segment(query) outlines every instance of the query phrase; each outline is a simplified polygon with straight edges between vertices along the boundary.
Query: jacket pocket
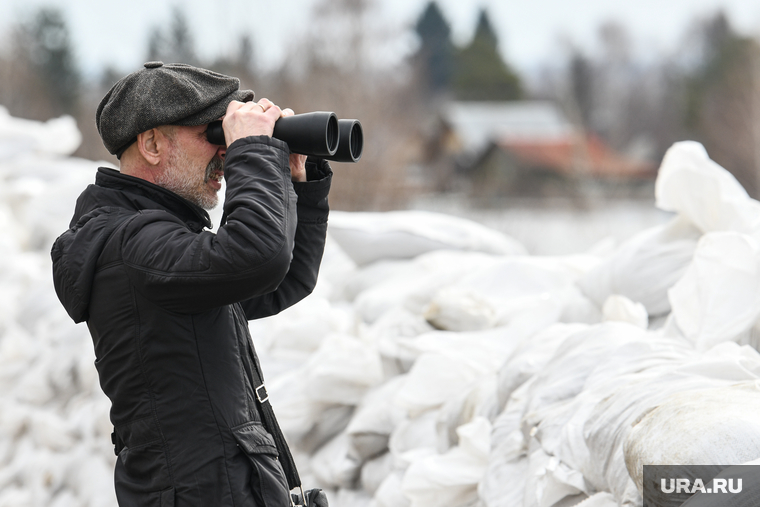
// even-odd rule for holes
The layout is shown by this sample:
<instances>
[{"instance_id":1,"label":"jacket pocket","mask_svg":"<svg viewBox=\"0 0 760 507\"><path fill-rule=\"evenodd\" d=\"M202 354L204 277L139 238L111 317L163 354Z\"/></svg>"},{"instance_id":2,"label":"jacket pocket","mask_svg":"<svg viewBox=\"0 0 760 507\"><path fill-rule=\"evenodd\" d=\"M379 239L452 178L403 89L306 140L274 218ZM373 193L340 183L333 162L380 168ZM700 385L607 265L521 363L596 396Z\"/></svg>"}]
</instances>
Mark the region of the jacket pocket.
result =
<instances>
[{"instance_id":1,"label":"jacket pocket","mask_svg":"<svg viewBox=\"0 0 760 507\"><path fill-rule=\"evenodd\" d=\"M169 472L166 453L160 438L160 434L150 418L146 418L118 426L115 431L122 439L125 445L118 456L114 475L116 495L120 507L174 507L175 493Z\"/></svg>"},{"instance_id":2,"label":"jacket pocket","mask_svg":"<svg viewBox=\"0 0 760 507\"><path fill-rule=\"evenodd\" d=\"M127 472L124 461L133 460L139 455L141 460L146 459L163 458L150 451L145 453L147 449L143 448L131 450L126 447L117 459L115 474L115 490L119 507L175 507L175 491L173 487L160 489L160 484L164 480L157 480L164 473L158 472L158 477L144 477L156 471L144 469L139 476L132 471Z\"/></svg>"},{"instance_id":3,"label":"jacket pocket","mask_svg":"<svg viewBox=\"0 0 760 507\"><path fill-rule=\"evenodd\" d=\"M278 453L272 436L257 422L249 422L231 429L239 447L248 458L252 466L250 482L254 499L259 507L290 507L290 494L282 467L278 459Z\"/></svg>"},{"instance_id":4,"label":"jacket pocket","mask_svg":"<svg viewBox=\"0 0 760 507\"><path fill-rule=\"evenodd\" d=\"M173 487L163 491L147 493L143 493L135 495L117 495L117 501L120 507L175 507L175 492Z\"/></svg>"}]
</instances>

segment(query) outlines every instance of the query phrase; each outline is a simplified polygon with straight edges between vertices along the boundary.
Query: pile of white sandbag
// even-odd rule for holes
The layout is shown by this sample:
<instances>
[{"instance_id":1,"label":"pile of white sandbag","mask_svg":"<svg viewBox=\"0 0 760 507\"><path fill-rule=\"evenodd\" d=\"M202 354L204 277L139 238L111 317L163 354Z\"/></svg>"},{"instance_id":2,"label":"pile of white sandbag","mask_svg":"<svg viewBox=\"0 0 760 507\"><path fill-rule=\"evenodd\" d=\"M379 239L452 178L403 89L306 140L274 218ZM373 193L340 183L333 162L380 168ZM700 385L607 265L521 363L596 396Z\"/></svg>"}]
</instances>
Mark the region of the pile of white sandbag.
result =
<instances>
[{"instance_id":1,"label":"pile of white sandbag","mask_svg":"<svg viewBox=\"0 0 760 507\"><path fill-rule=\"evenodd\" d=\"M72 118L66 117L43 123L13 118L0 106L0 225L4 233L0 237L0 378L0 507L112 507L116 504L113 489L113 467L115 460L110 439L112 428L108 418L110 403L100 389L94 365L92 344L85 325L74 325L58 301L53 289L51 273L50 248L55 237L68 227L76 197L86 185L93 182L97 163L68 157L80 144L80 135Z\"/></svg>"},{"instance_id":2,"label":"pile of white sandbag","mask_svg":"<svg viewBox=\"0 0 760 507\"><path fill-rule=\"evenodd\" d=\"M582 253L558 257L531 257L515 240L469 221L427 212L331 213L327 247L317 288L308 299L277 316L250 324L275 410L297 460L304 486L327 489L332 507L522 506L543 507L641 505L642 464L739 464L760 458L760 355L757 351L760 309L760 206L695 143L679 143L666 155L657 184L657 206L673 213L672 221L637 234L607 255ZM110 442L109 403L98 387L87 326L72 324L58 303L50 279L49 245L67 226L77 194L93 180L97 163L67 157L79 142L75 126L67 118L40 124L12 119L0 109L0 254L4 260L0 273L0 507L103 507L116 505L112 480L114 457Z\"/></svg>"},{"instance_id":3,"label":"pile of white sandbag","mask_svg":"<svg viewBox=\"0 0 760 507\"><path fill-rule=\"evenodd\" d=\"M270 376L273 401L295 450L306 481L332 491L332 503L381 507L474 506L601 507L641 505L642 464L743 463L760 457L759 402L750 403L760 388L760 358L756 328L760 311L760 204L751 199L731 175L711 161L699 143L678 143L666 155L657 184L657 206L674 214L668 223L640 232L606 256L587 254L557 257L532 257L508 239L456 219L448 229L445 217L417 212L331 214L329 246L316 292L302 304L271 319L250 324L255 336L262 336L263 361L283 370ZM750 414L737 423L720 425L728 406ZM687 405L687 422L662 423Z\"/></svg>"}]
</instances>

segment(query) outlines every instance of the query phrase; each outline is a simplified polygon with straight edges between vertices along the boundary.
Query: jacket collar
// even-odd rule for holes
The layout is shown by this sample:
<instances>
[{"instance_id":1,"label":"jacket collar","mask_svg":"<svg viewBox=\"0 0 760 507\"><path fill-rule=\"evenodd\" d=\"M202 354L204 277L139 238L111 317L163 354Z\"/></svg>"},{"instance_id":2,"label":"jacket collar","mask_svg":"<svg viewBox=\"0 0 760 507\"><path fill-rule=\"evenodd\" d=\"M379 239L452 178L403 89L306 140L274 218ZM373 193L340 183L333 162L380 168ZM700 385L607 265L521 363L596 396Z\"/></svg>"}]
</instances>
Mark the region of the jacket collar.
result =
<instances>
[{"instance_id":1,"label":"jacket collar","mask_svg":"<svg viewBox=\"0 0 760 507\"><path fill-rule=\"evenodd\" d=\"M96 175L95 184L98 186L115 190L128 194L128 199L141 209L164 209L170 212L186 223L191 230L198 231L204 228L212 228L212 224L208 214L204 209L170 191L143 179L123 174L117 170L100 167Z\"/></svg>"}]
</instances>

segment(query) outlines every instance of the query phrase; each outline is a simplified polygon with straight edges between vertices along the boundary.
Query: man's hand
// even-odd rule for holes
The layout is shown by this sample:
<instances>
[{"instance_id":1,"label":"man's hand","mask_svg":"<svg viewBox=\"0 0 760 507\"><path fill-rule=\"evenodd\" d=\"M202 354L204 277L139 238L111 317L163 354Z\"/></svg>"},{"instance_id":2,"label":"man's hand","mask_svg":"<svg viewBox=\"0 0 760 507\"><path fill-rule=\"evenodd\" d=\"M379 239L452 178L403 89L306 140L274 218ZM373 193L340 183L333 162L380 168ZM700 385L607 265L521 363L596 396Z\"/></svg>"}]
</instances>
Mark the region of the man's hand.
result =
<instances>
[{"instance_id":1,"label":"man's hand","mask_svg":"<svg viewBox=\"0 0 760 507\"><path fill-rule=\"evenodd\" d=\"M244 103L236 101L230 102L222 123L227 146L231 145L235 140L249 136L262 135L272 136L275 122L281 117L291 116L295 113L290 109L282 110L266 98L263 98L257 102L248 102ZM306 174L305 165L307 156L299 154L290 154L289 161L292 181L306 182Z\"/></svg>"},{"instance_id":2,"label":"man's hand","mask_svg":"<svg viewBox=\"0 0 760 507\"><path fill-rule=\"evenodd\" d=\"M225 135L225 140L228 146L238 139L250 136L263 135L272 136L275 122L283 115L281 109L267 99L263 98L257 102L245 102L233 101L229 104L222 124Z\"/></svg>"},{"instance_id":3,"label":"man's hand","mask_svg":"<svg viewBox=\"0 0 760 507\"><path fill-rule=\"evenodd\" d=\"M292 181L301 182L307 181L305 165L307 157L306 155L290 153L289 160L291 172L291 177ZM293 110L287 108L282 111L282 117L295 115L294 114Z\"/></svg>"}]
</instances>

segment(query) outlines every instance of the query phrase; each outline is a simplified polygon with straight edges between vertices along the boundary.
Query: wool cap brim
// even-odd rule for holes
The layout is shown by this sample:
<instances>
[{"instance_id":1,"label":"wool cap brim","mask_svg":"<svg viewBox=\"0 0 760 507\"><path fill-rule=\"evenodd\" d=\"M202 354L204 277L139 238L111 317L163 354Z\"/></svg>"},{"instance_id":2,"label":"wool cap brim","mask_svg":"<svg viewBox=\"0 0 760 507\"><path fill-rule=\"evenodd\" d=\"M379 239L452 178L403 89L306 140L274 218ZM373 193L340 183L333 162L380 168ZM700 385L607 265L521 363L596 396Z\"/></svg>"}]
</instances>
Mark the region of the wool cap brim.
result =
<instances>
[{"instance_id":1,"label":"wool cap brim","mask_svg":"<svg viewBox=\"0 0 760 507\"><path fill-rule=\"evenodd\" d=\"M250 90L239 90L240 81L236 78L184 64L164 64L160 62L147 62L144 67L120 80L112 87L99 104L96 114L96 126L105 146L109 152L120 157L124 150L134 142L138 134L161 125L175 125L190 126L206 124L223 116L232 100L244 102L253 100L255 94Z\"/></svg>"}]
</instances>

